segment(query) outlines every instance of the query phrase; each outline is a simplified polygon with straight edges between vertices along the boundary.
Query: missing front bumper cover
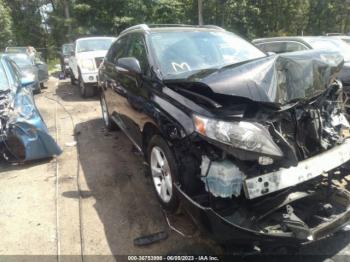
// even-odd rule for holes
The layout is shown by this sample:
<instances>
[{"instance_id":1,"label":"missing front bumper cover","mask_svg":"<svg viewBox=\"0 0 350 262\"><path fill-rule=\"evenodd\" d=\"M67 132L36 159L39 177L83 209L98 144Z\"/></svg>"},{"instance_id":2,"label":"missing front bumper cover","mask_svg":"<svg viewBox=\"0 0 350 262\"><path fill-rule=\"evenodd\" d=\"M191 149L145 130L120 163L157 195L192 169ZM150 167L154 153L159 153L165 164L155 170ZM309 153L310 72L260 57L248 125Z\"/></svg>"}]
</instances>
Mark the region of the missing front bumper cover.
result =
<instances>
[{"instance_id":1,"label":"missing front bumper cover","mask_svg":"<svg viewBox=\"0 0 350 262\"><path fill-rule=\"evenodd\" d=\"M342 165L350 160L350 139L346 139L344 143L318 155L300 162L297 166L288 168L282 168L277 171L251 178L245 180L244 187L245 194L248 199L252 199L293 186L308 181Z\"/></svg>"}]
</instances>

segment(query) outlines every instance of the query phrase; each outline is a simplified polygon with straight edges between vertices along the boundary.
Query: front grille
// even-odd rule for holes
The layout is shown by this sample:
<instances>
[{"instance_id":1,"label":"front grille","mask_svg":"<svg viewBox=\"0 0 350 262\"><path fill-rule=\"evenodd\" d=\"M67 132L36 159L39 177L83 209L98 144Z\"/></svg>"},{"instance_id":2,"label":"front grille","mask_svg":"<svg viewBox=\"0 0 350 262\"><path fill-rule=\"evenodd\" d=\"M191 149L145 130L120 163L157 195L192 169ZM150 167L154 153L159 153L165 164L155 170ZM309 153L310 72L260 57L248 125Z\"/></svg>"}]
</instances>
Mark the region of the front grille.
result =
<instances>
[{"instance_id":1,"label":"front grille","mask_svg":"<svg viewBox=\"0 0 350 262\"><path fill-rule=\"evenodd\" d=\"M96 66L98 69L101 63L102 63L104 58L102 57L98 57L100 58L95 58Z\"/></svg>"}]
</instances>

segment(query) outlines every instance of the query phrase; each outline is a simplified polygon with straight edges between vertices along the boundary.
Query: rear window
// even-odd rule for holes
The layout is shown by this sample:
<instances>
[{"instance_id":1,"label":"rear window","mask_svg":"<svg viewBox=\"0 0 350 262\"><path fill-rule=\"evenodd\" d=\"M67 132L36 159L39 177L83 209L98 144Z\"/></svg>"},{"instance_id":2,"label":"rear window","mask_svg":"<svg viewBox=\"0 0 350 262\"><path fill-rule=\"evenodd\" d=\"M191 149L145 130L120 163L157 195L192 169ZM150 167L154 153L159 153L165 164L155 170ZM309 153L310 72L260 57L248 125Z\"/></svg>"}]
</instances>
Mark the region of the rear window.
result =
<instances>
[{"instance_id":1,"label":"rear window","mask_svg":"<svg viewBox=\"0 0 350 262\"><path fill-rule=\"evenodd\" d=\"M33 61L28 55L24 54L8 54L8 58L9 57L21 68L26 66L33 65Z\"/></svg>"}]
</instances>

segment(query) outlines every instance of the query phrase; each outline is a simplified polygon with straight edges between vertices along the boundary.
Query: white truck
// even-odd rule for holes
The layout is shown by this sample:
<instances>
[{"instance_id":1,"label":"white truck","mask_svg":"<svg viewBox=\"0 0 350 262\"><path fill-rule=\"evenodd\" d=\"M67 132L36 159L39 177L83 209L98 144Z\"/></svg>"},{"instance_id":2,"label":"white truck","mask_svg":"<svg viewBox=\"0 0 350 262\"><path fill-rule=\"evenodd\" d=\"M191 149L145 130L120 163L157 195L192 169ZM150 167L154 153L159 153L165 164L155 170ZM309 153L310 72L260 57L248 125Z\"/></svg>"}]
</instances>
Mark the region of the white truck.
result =
<instances>
[{"instance_id":1,"label":"white truck","mask_svg":"<svg viewBox=\"0 0 350 262\"><path fill-rule=\"evenodd\" d=\"M71 74L70 75L72 84L76 84L78 82L80 93L82 97L90 97L94 95L97 89L98 78L97 80L99 66L103 60L109 48L116 38L112 37L87 37L77 39L74 43L74 48L69 59L69 66L71 70Z\"/></svg>"}]
</instances>

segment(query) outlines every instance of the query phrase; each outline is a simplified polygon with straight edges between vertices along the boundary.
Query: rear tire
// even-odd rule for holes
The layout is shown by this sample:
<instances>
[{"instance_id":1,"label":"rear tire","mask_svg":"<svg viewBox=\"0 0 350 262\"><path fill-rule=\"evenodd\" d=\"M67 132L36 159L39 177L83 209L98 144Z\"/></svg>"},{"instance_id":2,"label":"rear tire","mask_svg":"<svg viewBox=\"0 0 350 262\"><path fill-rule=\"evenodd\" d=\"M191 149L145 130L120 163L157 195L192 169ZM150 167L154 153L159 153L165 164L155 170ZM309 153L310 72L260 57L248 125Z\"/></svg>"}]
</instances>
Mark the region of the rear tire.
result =
<instances>
[{"instance_id":1,"label":"rear tire","mask_svg":"<svg viewBox=\"0 0 350 262\"><path fill-rule=\"evenodd\" d=\"M33 94L40 94L41 92L41 85L39 82L37 85L37 88L33 90Z\"/></svg>"},{"instance_id":2,"label":"rear tire","mask_svg":"<svg viewBox=\"0 0 350 262\"><path fill-rule=\"evenodd\" d=\"M48 87L47 82L46 84L44 83L40 83L40 88L43 89L47 89Z\"/></svg>"},{"instance_id":3,"label":"rear tire","mask_svg":"<svg viewBox=\"0 0 350 262\"><path fill-rule=\"evenodd\" d=\"M153 186L158 199L164 209L172 213L176 213L179 207L179 201L178 197L175 192L174 185L178 181L177 177L178 167L176 163L175 157L171 149L168 144L163 138L158 135L153 136L148 145L147 154L147 160L149 165L151 177L153 182Z\"/></svg>"},{"instance_id":4,"label":"rear tire","mask_svg":"<svg viewBox=\"0 0 350 262\"><path fill-rule=\"evenodd\" d=\"M70 80L72 85L76 85L76 80L72 71L70 74Z\"/></svg>"},{"instance_id":5,"label":"rear tire","mask_svg":"<svg viewBox=\"0 0 350 262\"><path fill-rule=\"evenodd\" d=\"M103 91L102 93L101 91L100 100L102 115L102 117L106 128L110 131L118 130L118 126L116 124L111 118L109 114L108 108L107 105Z\"/></svg>"}]
</instances>

